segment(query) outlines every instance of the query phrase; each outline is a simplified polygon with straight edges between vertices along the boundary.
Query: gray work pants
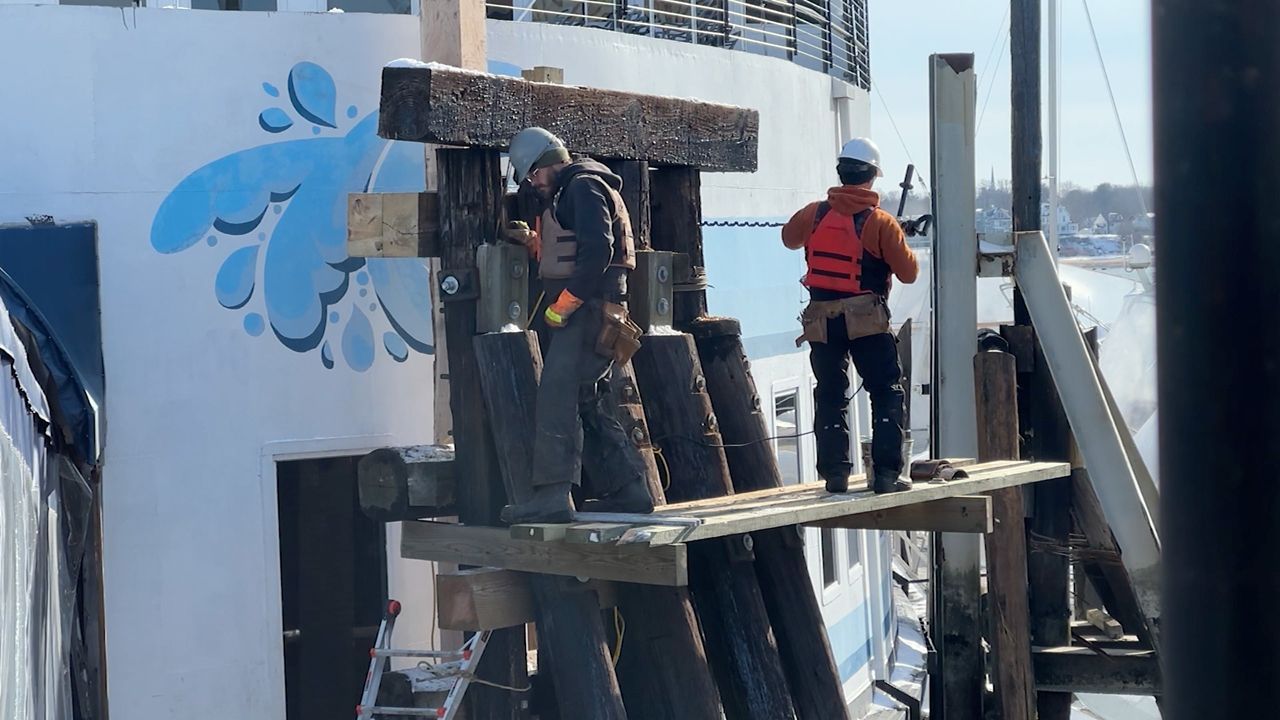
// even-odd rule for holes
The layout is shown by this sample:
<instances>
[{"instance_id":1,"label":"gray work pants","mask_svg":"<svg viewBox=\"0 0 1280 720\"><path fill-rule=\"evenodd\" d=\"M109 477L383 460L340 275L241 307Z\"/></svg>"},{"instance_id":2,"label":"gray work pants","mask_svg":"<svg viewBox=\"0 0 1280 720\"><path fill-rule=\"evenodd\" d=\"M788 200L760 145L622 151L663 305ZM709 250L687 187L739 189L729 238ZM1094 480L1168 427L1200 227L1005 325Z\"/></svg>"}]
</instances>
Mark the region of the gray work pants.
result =
<instances>
[{"instance_id":1,"label":"gray work pants","mask_svg":"<svg viewBox=\"0 0 1280 720\"><path fill-rule=\"evenodd\" d=\"M618 419L618 408L608 388L614 362L594 351L602 320L600 301L590 301L571 315L565 327L550 329L550 346L544 355L544 364L536 399L536 418L532 484L536 486L567 482L580 483L584 464L592 481L591 494L601 498L633 482L644 484L646 472L642 458Z\"/></svg>"}]
</instances>

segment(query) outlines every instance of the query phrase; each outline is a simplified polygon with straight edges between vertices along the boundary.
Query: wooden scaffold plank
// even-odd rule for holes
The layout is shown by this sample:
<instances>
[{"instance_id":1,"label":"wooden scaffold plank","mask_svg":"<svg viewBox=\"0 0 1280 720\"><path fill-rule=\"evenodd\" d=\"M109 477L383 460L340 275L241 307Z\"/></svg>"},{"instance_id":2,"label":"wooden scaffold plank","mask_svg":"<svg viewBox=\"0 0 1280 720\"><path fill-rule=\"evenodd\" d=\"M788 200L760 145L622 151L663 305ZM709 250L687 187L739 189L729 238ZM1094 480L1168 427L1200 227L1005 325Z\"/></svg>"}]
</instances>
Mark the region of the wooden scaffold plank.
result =
<instances>
[{"instance_id":1,"label":"wooden scaffold plank","mask_svg":"<svg viewBox=\"0 0 1280 720\"><path fill-rule=\"evenodd\" d=\"M910 491L878 495L864 489L841 495L831 495L820 482L764 490L711 499L673 503L656 510L654 516L669 520L688 519L686 526L646 524L644 520L621 523L591 522L594 533L575 531L576 525L548 527L521 525L511 527L512 536L524 539L539 536L572 542L634 542L657 546L679 542L692 542L800 524L813 524L836 519L870 515L895 509L911 507L950 498L967 496L1070 476L1070 466L1065 463L1000 462L967 466L968 478L945 481L918 481Z\"/></svg>"}]
</instances>

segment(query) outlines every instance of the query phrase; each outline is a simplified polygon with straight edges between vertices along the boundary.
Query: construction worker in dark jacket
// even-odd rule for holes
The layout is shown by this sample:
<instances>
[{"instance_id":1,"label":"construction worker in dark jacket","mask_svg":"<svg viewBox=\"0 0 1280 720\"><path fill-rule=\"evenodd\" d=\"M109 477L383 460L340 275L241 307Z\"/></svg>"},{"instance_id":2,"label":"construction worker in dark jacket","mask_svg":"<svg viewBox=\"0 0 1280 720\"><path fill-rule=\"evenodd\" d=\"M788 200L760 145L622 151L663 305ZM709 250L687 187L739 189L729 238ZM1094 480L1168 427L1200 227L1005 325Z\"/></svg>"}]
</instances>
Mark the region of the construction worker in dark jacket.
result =
<instances>
[{"instance_id":1,"label":"construction worker in dark jacket","mask_svg":"<svg viewBox=\"0 0 1280 720\"><path fill-rule=\"evenodd\" d=\"M826 201L810 203L792 216L782 229L783 244L792 249L805 248L807 271L802 282L809 290L810 301L802 316L804 330L796 345L809 340L811 365L816 379L814 431L817 448L817 469L830 493L847 493L851 468L848 411L850 382L848 372L850 358L870 395L872 410L872 475L867 481L876 494L910 489L912 483L902 475L905 398L895 338L890 332L887 302L893 275L906 284L916 281L919 266L896 219L879 207L879 195L870 188L882 173L878 148L867 138L855 138L844 145L838 157L837 172L842 185L829 189Z\"/></svg>"},{"instance_id":2,"label":"construction worker in dark jacket","mask_svg":"<svg viewBox=\"0 0 1280 720\"><path fill-rule=\"evenodd\" d=\"M616 344L618 327L627 323L624 306L629 272L635 267L635 250L627 210L619 193L622 181L603 165L589 159L573 160L561 140L540 127L523 129L511 142L509 158L517 182L527 180L549 206L540 223L540 267L546 298L553 300L542 315L551 332L536 400L536 422L532 473L533 497L525 503L505 507L502 518L509 523L571 521L574 509L570 494L572 485L580 483L584 461L594 485L591 489L598 498L584 503L583 511L639 513L653 512L644 461L618 420L618 409L607 384L614 362L630 356Z\"/></svg>"}]
</instances>

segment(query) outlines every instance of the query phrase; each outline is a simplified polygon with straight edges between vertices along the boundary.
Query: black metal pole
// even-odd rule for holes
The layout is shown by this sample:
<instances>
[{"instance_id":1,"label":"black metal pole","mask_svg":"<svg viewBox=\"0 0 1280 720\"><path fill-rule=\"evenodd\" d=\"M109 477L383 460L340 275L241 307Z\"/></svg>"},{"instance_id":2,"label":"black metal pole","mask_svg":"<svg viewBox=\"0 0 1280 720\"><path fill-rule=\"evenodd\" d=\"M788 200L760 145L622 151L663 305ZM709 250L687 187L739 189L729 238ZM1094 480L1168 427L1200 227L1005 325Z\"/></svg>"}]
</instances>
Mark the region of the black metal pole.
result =
<instances>
[{"instance_id":1,"label":"black metal pole","mask_svg":"<svg viewBox=\"0 0 1280 720\"><path fill-rule=\"evenodd\" d=\"M1272 0L1157 0L1153 7L1154 138L1156 181L1156 239L1160 286L1157 305L1163 565L1164 713L1170 720L1275 716L1273 694L1280 685L1280 614L1274 604L1280 599L1280 485L1271 469L1280 464L1280 217L1276 202L1280 173L1280 4Z\"/></svg>"}]
</instances>

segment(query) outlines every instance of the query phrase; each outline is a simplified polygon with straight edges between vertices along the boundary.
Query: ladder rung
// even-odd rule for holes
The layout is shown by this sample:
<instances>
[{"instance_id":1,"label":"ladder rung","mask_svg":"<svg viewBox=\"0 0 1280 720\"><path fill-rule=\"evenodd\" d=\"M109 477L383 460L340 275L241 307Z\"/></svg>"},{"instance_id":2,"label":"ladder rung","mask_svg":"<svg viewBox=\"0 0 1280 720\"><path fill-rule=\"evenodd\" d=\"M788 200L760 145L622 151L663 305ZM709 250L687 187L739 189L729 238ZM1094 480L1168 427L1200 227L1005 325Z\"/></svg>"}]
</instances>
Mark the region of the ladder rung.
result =
<instances>
[{"instance_id":1,"label":"ladder rung","mask_svg":"<svg viewBox=\"0 0 1280 720\"><path fill-rule=\"evenodd\" d=\"M466 664L460 661L453 661L455 662L442 663L423 669L423 673L437 677L450 677L460 675Z\"/></svg>"},{"instance_id":2,"label":"ladder rung","mask_svg":"<svg viewBox=\"0 0 1280 720\"><path fill-rule=\"evenodd\" d=\"M374 656L381 657L408 657L431 658L459 660L466 657L464 653L455 651L449 652L399 649L390 649L374 648L370 650Z\"/></svg>"},{"instance_id":3,"label":"ladder rung","mask_svg":"<svg viewBox=\"0 0 1280 720\"><path fill-rule=\"evenodd\" d=\"M392 715L416 717L440 717L440 708L410 708L388 707L375 706L364 710L373 714Z\"/></svg>"}]
</instances>

